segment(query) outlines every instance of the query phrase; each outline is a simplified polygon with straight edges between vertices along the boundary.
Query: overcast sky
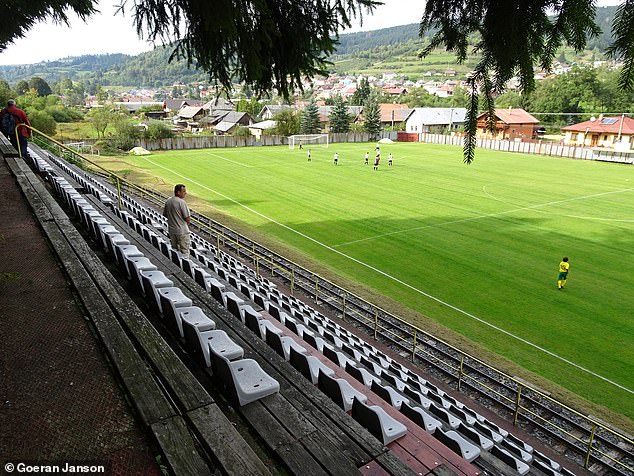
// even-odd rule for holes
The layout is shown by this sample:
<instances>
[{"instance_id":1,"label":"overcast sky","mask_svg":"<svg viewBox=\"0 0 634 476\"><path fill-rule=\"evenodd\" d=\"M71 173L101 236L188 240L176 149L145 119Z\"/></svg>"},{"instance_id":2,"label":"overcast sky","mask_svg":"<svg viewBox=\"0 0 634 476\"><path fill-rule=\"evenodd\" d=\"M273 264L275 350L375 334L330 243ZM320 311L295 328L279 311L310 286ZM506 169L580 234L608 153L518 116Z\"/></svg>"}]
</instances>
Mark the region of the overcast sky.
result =
<instances>
[{"instance_id":1,"label":"overcast sky","mask_svg":"<svg viewBox=\"0 0 634 476\"><path fill-rule=\"evenodd\" d=\"M115 16L116 5L120 4L122 0L101 0L99 8L101 13L93 16L85 23L73 16L70 27L57 25L51 22L38 24L28 32L24 38L17 40L0 54L0 65L19 64L26 64L59 59L64 57L88 54L123 53L135 55L152 49L152 45L139 39L133 27L130 15L123 16L119 14ZM377 29L419 22L425 6L424 0L384 0L384 5L377 8L372 15L364 16L363 26L357 24L347 32ZM600 6L620 4L620 0L597 0Z\"/></svg>"}]
</instances>

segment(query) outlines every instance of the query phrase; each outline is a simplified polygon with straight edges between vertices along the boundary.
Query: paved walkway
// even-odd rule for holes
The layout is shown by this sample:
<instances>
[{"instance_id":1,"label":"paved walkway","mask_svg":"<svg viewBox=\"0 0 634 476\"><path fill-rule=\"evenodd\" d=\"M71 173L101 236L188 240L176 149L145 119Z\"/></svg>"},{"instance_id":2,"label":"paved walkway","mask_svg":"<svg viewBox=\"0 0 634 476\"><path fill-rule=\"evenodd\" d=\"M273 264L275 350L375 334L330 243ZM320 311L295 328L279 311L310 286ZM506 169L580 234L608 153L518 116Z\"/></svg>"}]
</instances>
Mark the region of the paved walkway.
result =
<instances>
[{"instance_id":1,"label":"paved walkway","mask_svg":"<svg viewBox=\"0 0 634 476\"><path fill-rule=\"evenodd\" d=\"M5 161L0 156L0 188L2 195L0 202L0 266L0 466L7 475L5 463L56 464L72 463L106 465L105 475L161 475L148 439L135 419L90 327L74 297L56 260L14 178Z\"/></svg>"}]
</instances>

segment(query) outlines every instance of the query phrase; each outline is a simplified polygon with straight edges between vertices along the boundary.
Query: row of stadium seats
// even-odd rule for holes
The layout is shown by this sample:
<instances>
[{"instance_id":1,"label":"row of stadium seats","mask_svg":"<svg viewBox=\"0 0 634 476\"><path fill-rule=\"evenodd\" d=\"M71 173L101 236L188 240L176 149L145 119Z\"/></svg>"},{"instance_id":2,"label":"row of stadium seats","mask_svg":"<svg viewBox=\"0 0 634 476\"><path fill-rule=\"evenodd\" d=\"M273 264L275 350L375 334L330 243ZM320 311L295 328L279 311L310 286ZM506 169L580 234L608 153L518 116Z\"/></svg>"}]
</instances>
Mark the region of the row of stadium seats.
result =
<instances>
[{"instance_id":1,"label":"row of stadium seats","mask_svg":"<svg viewBox=\"0 0 634 476\"><path fill-rule=\"evenodd\" d=\"M243 359L243 349L228 337L225 331L215 329L215 322L207 317L200 307L192 307L192 301L164 275L159 280L157 268L136 246L132 244L98 211L63 177L52 177L51 181L53 188L93 237L115 261L121 270L134 282L142 284L141 290L166 321L173 322L177 316L194 333L200 335L199 339L206 339L207 360L205 366L213 368L213 374L217 376L232 398L242 406L279 391L279 383L263 371L257 362L252 359ZM184 338L181 325L180 337Z\"/></svg>"},{"instance_id":2,"label":"row of stadium seats","mask_svg":"<svg viewBox=\"0 0 634 476\"><path fill-rule=\"evenodd\" d=\"M132 213L112 207L124 222L180 267L234 315L330 397L386 444L405 434L406 425L392 417L379 405L366 405L368 391L381 398L402 414L405 422L414 422L469 461L475 461L483 451L502 461L521 475L533 469L548 475L571 474L571 472L479 414L300 300L280 292L275 285L235 258L220 250L196 234L192 234L193 247L189 257L184 257L171 248L164 234L166 227L165 219L156 211L145 207L129 197L124 197L123 204ZM120 248L121 260L128 259L128 275L147 294L153 289L155 306L163 312L168 323L185 341L203 365L209 367L214 357L209 338L209 323L195 310L177 311L181 307L191 307L186 298L174 292L173 301L156 290L170 287L167 278L142 256L130 256L134 249L126 249L120 240L125 240L94 215L87 215L98 227L109 231ZM48 157L99 199L115 197L114 190L86 174L79 174L64 163ZM332 365L358 381L368 390L364 393L354 382L336 375ZM319 357L307 351L304 344L318 351ZM165 313L161 299L167 304ZM105 240L97 238L102 245ZM226 352L234 351L228 346Z\"/></svg>"}]
</instances>

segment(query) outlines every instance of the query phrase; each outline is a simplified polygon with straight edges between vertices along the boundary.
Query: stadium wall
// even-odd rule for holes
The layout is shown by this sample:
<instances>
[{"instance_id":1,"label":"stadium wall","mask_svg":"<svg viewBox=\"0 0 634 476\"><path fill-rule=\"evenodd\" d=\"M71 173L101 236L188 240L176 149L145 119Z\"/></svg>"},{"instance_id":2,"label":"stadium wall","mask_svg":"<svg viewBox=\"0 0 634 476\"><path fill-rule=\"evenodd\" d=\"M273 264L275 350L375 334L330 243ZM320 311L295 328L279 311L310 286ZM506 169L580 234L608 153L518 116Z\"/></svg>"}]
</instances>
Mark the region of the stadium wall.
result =
<instances>
[{"instance_id":1,"label":"stadium wall","mask_svg":"<svg viewBox=\"0 0 634 476\"><path fill-rule=\"evenodd\" d=\"M234 147L267 146L288 145L288 138L285 136L273 135L262 135L259 140L254 136L237 136L221 135L215 136L175 137L174 138L155 140L148 140L142 139L138 140L136 145L151 151L156 150L179 150ZM329 134L329 142L333 143L348 142L355 143L371 141L370 135L366 132L351 132L347 133L333 133ZM380 138L387 137L396 140L396 132L386 132L380 134Z\"/></svg>"}]
</instances>

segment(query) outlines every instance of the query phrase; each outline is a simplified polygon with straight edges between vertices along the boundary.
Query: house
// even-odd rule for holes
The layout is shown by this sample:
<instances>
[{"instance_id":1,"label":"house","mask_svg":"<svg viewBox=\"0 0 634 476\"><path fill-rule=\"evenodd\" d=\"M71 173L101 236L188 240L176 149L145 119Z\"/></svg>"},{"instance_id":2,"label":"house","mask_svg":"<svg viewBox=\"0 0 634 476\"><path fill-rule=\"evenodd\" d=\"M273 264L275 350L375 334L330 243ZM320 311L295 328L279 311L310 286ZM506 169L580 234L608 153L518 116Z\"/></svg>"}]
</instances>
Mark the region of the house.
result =
<instances>
[{"instance_id":1,"label":"house","mask_svg":"<svg viewBox=\"0 0 634 476\"><path fill-rule=\"evenodd\" d=\"M322 128L325 132L328 132L330 120L329 118L331 113L334 106L318 106L319 117ZM363 111L363 106L347 106L348 115L350 116L352 122L358 122Z\"/></svg>"},{"instance_id":2,"label":"house","mask_svg":"<svg viewBox=\"0 0 634 476\"><path fill-rule=\"evenodd\" d=\"M220 97L217 97L207 102L202 106L204 110L208 112L209 115L218 115L214 113L217 111L235 111L236 108L234 104L229 100L224 99Z\"/></svg>"},{"instance_id":3,"label":"house","mask_svg":"<svg viewBox=\"0 0 634 476\"><path fill-rule=\"evenodd\" d=\"M491 138L499 140L532 139L536 138L539 127L539 120L521 108L509 108L507 109L495 109L495 122L496 132L493 134L486 129L488 116L487 112L480 114L477 118L477 136L482 137Z\"/></svg>"},{"instance_id":4,"label":"house","mask_svg":"<svg viewBox=\"0 0 634 476\"><path fill-rule=\"evenodd\" d=\"M455 86L445 83L434 91L433 95L434 94L438 97L445 98L450 97L454 95Z\"/></svg>"},{"instance_id":5,"label":"house","mask_svg":"<svg viewBox=\"0 0 634 476\"><path fill-rule=\"evenodd\" d=\"M179 110L177 115L179 119L186 121L193 122L197 121L205 116L205 112L202 106L185 106Z\"/></svg>"},{"instance_id":6,"label":"house","mask_svg":"<svg viewBox=\"0 0 634 476\"><path fill-rule=\"evenodd\" d=\"M403 87L399 87L391 85L383 88L383 93L392 96L398 96L402 95L407 94L407 89Z\"/></svg>"},{"instance_id":7,"label":"house","mask_svg":"<svg viewBox=\"0 0 634 476\"><path fill-rule=\"evenodd\" d=\"M406 104L395 104L383 103L379 104L380 114L380 120L382 127L393 127L405 122L414 109L408 108Z\"/></svg>"},{"instance_id":8,"label":"house","mask_svg":"<svg viewBox=\"0 0 634 476\"><path fill-rule=\"evenodd\" d=\"M269 119L256 123L250 125L249 128L250 133L259 141L265 130L274 128L277 124L277 122Z\"/></svg>"},{"instance_id":9,"label":"house","mask_svg":"<svg viewBox=\"0 0 634 476\"><path fill-rule=\"evenodd\" d=\"M466 108L414 108L406 121L406 132L411 133L439 133L454 132L462 128L464 125L466 114Z\"/></svg>"},{"instance_id":10,"label":"house","mask_svg":"<svg viewBox=\"0 0 634 476\"><path fill-rule=\"evenodd\" d=\"M183 107L188 106L202 106L203 103L200 101L185 99L166 99L163 103L163 107L166 112L171 112L180 111Z\"/></svg>"},{"instance_id":11,"label":"house","mask_svg":"<svg viewBox=\"0 0 634 476\"><path fill-rule=\"evenodd\" d=\"M564 135L564 143L583 146L612 148L623 151L631 150L634 145L634 119L624 116L599 116L598 119L593 118L587 121L561 128Z\"/></svg>"},{"instance_id":12,"label":"house","mask_svg":"<svg viewBox=\"0 0 634 476\"><path fill-rule=\"evenodd\" d=\"M223 115L221 119L213 128L214 132L219 135L230 134L239 126L245 126L247 127L255 123L248 113L244 112L230 111Z\"/></svg>"},{"instance_id":13,"label":"house","mask_svg":"<svg viewBox=\"0 0 634 476\"><path fill-rule=\"evenodd\" d=\"M136 102L124 101L122 102L114 102L113 104L118 107L127 111L132 114L136 113L140 108L145 107L156 106L160 106L163 104L160 102L155 102L151 101L143 102Z\"/></svg>"},{"instance_id":14,"label":"house","mask_svg":"<svg viewBox=\"0 0 634 476\"><path fill-rule=\"evenodd\" d=\"M268 119L272 119L275 115L284 110L290 109L293 110L296 108L293 106L284 104L284 105L267 104L263 108L260 113L260 117L264 120Z\"/></svg>"}]
</instances>

